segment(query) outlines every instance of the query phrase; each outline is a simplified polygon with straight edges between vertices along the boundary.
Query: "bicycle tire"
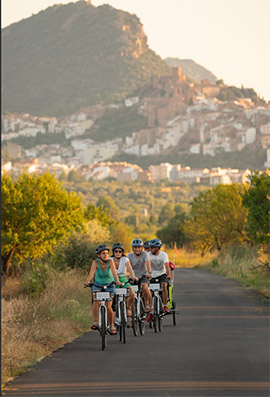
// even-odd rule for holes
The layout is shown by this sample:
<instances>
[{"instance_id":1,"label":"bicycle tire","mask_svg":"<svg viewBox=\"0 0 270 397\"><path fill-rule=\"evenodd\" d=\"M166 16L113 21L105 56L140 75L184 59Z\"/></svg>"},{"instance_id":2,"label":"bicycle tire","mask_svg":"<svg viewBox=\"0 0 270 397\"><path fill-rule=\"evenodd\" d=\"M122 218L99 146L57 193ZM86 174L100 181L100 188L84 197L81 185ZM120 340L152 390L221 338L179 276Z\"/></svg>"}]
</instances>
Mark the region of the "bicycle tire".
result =
<instances>
[{"instance_id":1,"label":"bicycle tire","mask_svg":"<svg viewBox=\"0 0 270 397\"><path fill-rule=\"evenodd\" d=\"M158 310L157 299L158 299L155 295L154 298L154 305L153 322L153 327L156 334L158 331L158 321L159 315Z\"/></svg>"},{"instance_id":2,"label":"bicycle tire","mask_svg":"<svg viewBox=\"0 0 270 397\"><path fill-rule=\"evenodd\" d=\"M125 343L126 343L125 327L126 327L125 314L124 302L120 302L120 315L121 319L120 328L120 332L122 335L122 342Z\"/></svg>"},{"instance_id":3,"label":"bicycle tire","mask_svg":"<svg viewBox=\"0 0 270 397\"><path fill-rule=\"evenodd\" d=\"M138 321L137 304L137 299L136 297L132 305L132 324L133 332L134 336L138 336Z\"/></svg>"},{"instance_id":4,"label":"bicycle tire","mask_svg":"<svg viewBox=\"0 0 270 397\"><path fill-rule=\"evenodd\" d=\"M145 309L144 304L141 298L140 301L140 305L139 322L139 326L140 334L143 336L145 333Z\"/></svg>"},{"instance_id":5,"label":"bicycle tire","mask_svg":"<svg viewBox=\"0 0 270 397\"><path fill-rule=\"evenodd\" d=\"M173 324L175 327L176 323L176 305L175 301L172 301L172 308L173 320Z\"/></svg>"},{"instance_id":6,"label":"bicycle tire","mask_svg":"<svg viewBox=\"0 0 270 397\"><path fill-rule=\"evenodd\" d=\"M103 351L106 347L107 345L107 339L106 324L106 320L105 307L103 306L101 306L101 328L100 332L102 341L102 349Z\"/></svg>"},{"instance_id":7,"label":"bicycle tire","mask_svg":"<svg viewBox=\"0 0 270 397\"><path fill-rule=\"evenodd\" d=\"M163 327L162 322L163 311L162 306L162 301L160 297L158 298L159 300L159 306L158 321L158 328L159 332L162 332Z\"/></svg>"}]
</instances>

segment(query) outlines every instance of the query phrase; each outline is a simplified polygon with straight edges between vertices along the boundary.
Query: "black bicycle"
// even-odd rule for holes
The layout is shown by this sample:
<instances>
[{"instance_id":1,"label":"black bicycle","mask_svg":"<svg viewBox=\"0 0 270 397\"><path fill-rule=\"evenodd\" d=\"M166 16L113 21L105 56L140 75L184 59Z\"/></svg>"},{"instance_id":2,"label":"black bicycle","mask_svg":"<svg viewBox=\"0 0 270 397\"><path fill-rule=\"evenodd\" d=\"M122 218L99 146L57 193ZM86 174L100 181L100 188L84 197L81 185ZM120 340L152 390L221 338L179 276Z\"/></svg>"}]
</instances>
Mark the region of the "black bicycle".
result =
<instances>
[{"instance_id":1,"label":"black bicycle","mask_svg":"<svg viewBox=\"0 0 270 397\"><path fill-rule=\"evenodd\" d=\"M149 285L149 289L153 292L152 299L152 305L154 309L153 314L152 322L155 332L161 332L163 327L162 326L162 320L164 315L162 301L161 295L162 289L158 281L158 279L156 283L150 283Z\"/></svg>"}]
</instances>

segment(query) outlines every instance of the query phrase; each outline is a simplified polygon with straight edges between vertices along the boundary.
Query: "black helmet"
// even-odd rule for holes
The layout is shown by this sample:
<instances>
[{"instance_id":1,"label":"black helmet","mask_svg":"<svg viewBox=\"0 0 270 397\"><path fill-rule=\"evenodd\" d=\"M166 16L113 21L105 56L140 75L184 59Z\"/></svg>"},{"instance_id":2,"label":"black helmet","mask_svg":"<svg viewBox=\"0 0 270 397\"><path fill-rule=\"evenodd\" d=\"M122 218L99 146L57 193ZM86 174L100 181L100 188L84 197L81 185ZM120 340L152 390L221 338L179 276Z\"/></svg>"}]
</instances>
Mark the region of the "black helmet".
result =
<instances>
[{"instance_id":1,"label":"black helmet","mask_svg":"<svg viewBox=\"0 0 270 397\"><path fill-rule=\"evenodd\" d=\"M143 241L141 239L137 238L133 240L132 240L131 244L133 248L135 246L139 246L143 247Z\"/></svg>"},{"instance_id":2,"label":"black helmet","mask_svg":"<svg viewBox=\"0 0 270 397\"><path fill-rule=\"evenodd\" d=\"M118 248L122 250L122 252L124 252L124 248L122 244L120 243L115 243L112 248L112 252L113 251Z\"/></svg>"},{"instance_id":3,"label":"black helmet","mask_svg":"<svg viewBox=\"0 0 270 397\"><path fill-rule=\"evenodd\" d=\"M143 247L146 249L150 248L150 241L146 241L145 243L144 241Z\"/></svg>"},{"instance_id":4,"label":"black helmet","mask_svg":"<svg viewBox=\"0 0 270 397\"><path fill-rule=\"evenodd\" d=\"M106 250L110 251L110 249L104 244L97 246L95 252L97 254L98 254L104 250Z\"/></svg>"},{"instance_id":5,"label":"black helmet","mask_svg":"<svg viewBox=\"0 0 270 397\"><path fill-rule=\"evenodd\" d=\"M157 247L157 248L161 248L162 244L162 241L159 239L152 239L150 242L150 246Z\"/></svg>"}]
</instances>

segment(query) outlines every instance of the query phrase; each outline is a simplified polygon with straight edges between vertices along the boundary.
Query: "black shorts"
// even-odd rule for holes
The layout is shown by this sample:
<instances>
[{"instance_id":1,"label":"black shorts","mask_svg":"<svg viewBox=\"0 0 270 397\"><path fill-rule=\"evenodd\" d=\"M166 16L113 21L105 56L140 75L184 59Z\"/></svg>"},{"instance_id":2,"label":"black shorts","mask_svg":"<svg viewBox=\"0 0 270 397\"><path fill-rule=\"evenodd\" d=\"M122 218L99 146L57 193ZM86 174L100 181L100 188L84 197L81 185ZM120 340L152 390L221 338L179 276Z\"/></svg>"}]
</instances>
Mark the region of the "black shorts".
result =
<instances>
[{"instance_id":1,"label":"black shorts","mask_svg":"<svg viewBox=\"0 0 270 397\"><path fill-rule=\"evenodd\" d=\"M152 278L150 281L150 283L167 283L167 274L165 273L157 277Z\"/></svg>"}]
</instances>

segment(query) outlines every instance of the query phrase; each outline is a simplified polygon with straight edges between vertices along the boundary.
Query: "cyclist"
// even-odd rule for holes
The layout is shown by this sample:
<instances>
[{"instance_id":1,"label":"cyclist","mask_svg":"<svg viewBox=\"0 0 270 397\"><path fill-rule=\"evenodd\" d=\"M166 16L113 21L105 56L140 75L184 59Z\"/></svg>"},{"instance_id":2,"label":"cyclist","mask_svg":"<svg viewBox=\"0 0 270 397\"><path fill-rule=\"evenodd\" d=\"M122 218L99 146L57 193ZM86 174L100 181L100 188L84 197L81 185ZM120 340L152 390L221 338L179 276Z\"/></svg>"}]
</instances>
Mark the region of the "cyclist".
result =
<instances>
[{"instance_id":1,"label":"cyclist","mask_svg":"<svg viewBox=\"0 0 270 397\"><path fill-rule=\"evenodd\" d=\"M139 284L142 288L142 292L145 303L145 312L148 313L152 310L151 303L151 293L148 287L149 280L152 276L150 262L148 253L145 251L143 251L143 242L140 238L135 238L131 243L133 252L128 254L128 259L130 260L131 266L136 276L139 280Z\"/></svg>"},{"instance_id":2,"label":"cyclist","mask_svg":"<svg viewBox=\"0 0 270 397\"><path fill-rule=\"evenodd\" d=\"M97 259L92 262L92 265L87 279L84 285L88 285L93 278L96 285L93 285L92 292L100 291L100 287L111 284L115 279L117 285L121 285L121 283L116 272L116 271L113 259L109 259L109 248L104 244L97 246L96 251ZM110 325L110 335L116 335L116 331L113 318L112 303L112 297L106 303L108 318ZM94 299L93 306L93 316L94 322L90 329L98 330L98 320L99 302ZM107 288L107 291L114 295L114 285L112 285Z\"/></svg>"},{"instance_id":3,"label":"cyclist","mask_svg":"<svg viewBox=\"0 0 270 397\"><path fill-rule=\"evenodd\" d=\"M128 295L126 311L128 317L132 317L131 308L132 304L135 298L135 293L131 287L131 284L127 283L127 271L133 279L137 281L138 280L134 273L129 260L125 254L124 256L124 248L122 244L120 243L115 243L112 248L113 254L111 258L114 262L114 263L118 277L121 283L125 283L125 287L127 287L129 296ZM130 321L128 327L132 326Z\"/></svg>"},{"instance_id":4,"label":"cyclist","mask_svg":"<svg viewBox=\"0 0 270 397\"><path fill-rule=\"evenodd\" d=\"M163 242L159 239L152 239L150 242L151 253L149 254L152 271L152 278L150 282L154 283L158 278L158 282L161 284L162 290L162 294L163 308L164 314L169 313L169 309L167 305L168 299L167 278L171 281L171 268L170 270L168 255L164 251L160 251Z\"/></svg>"},{"instance_id":5,"label":"cyclist","mask_svg":"<svg viewBox=\"0 0 270 397\"><path fill-rule=\"evenodd\" d=\"M145 251L148 252L150 252L150 241L145 241L147 242L144 242L143 246Z\"/></svg>"}]
</instances>

